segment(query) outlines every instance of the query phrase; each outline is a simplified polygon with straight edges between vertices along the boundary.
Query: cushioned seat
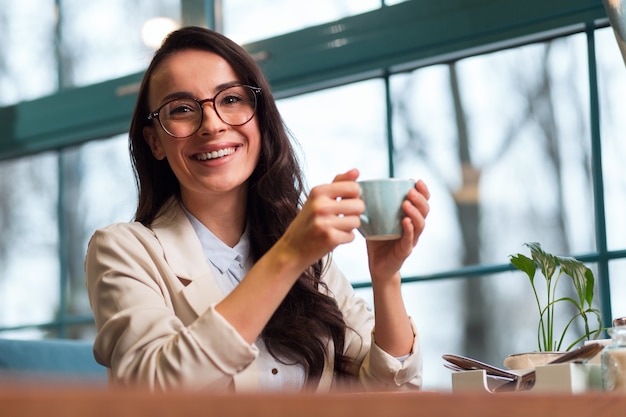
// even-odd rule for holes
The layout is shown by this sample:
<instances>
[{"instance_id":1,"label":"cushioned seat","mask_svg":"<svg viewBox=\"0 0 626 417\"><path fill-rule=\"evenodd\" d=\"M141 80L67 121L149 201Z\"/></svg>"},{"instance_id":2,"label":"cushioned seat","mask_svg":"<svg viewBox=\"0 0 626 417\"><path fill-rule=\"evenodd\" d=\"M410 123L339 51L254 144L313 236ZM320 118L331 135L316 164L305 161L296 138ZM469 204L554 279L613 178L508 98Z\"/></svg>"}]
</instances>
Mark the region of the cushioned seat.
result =
<instances>
[{"instance_id":1,"label":"cushioned seat","mask_svg":"<svg viewBox=\"0 0 626 417\"><path fill-rule=\"evenodd\" d=\"M106 368L96 362L93 355L91 342L85 341L54 339L30 340L0 339L0 380L12 379L16 376L27 377L88 380L98 382L106 382Z\"/></svg>"}]
</instances>

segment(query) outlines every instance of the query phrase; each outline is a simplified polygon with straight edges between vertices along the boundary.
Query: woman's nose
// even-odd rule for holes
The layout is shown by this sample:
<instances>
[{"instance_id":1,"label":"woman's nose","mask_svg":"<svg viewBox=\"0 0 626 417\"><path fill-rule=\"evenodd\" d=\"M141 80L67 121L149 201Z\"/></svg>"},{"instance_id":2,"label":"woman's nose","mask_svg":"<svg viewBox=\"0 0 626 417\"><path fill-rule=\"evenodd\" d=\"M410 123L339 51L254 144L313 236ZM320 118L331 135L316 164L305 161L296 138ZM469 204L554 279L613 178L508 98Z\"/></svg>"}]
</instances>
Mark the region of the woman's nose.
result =
<instances>
[{"instance_id":1,"label":"woman's nose","mask_svg":"<svg viewBox=\"0 0 626 417\"><path fill-rule=\"evenodd\" d=\"M209 131L207 132L219 131L225 129L227 125L219 116L212 102L207 102L202 105L203 116L202 121L200 128L200 131Z\"/></svg>"}]
</instances>

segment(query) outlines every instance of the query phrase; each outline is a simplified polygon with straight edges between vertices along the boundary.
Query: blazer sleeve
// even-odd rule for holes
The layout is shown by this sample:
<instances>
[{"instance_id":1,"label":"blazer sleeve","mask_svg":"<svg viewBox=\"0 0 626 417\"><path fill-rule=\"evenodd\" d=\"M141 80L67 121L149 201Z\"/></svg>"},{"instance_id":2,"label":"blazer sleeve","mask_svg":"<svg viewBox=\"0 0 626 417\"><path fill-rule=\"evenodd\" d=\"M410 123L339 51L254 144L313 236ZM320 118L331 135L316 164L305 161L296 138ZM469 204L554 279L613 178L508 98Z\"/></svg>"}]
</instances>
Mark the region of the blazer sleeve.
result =
<instances>
[{"instance_id":1,"label":"blazer sleeve","mask_svg":"<svg viewBox=\"0 0 626 417\"><path fill-rule=\"evenodd\" d=\"M368 391L391 390L413 390L421 388L422 380L422 356L419 344L419 340L413 320L410 320L414 335L413 347L409 356L401 360L390 355L376 345L375 340L374 318L372 309L366 301L355 295L352 285L332 261L325 275L325 279L329 292L336 300L344 316L348 329L346 334L345 353L353 362L353 368L348 371L358 377L361 387Z\"/></svg>"},{"instance_id":2,"label":"blazer sleeve","mask_svg":"<svg viewBox=\"0 0 626 417\"><path fill-rule=\"evenodd\" d=\"M258 349L253 345L248 344L211 305L200 317L187 313L187 324L176 313L177 294L185 288L169 269L160 246L151 230L137 223L115 225L96 231L89 242L85 265L88 292L98 331L94 344L94 354L97 361L108 368L111 382L121 385L144 385L154 390L179 388L228 390L232 388L234 375L245 369L258 356ZM177 280L180 288L174 287Z\"/></svg>"}]
</instances>

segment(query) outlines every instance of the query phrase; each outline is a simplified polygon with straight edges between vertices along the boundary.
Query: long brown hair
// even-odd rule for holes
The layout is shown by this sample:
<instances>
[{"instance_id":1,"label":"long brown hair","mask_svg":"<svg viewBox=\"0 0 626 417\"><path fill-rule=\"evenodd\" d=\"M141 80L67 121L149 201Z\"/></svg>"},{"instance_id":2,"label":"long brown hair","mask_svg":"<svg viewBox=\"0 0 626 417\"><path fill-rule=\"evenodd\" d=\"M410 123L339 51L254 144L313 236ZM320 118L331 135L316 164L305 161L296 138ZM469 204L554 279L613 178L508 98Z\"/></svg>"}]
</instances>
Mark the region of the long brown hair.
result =
<instances>
[{"instance_id":1,"label":"long brown hair","mask_svg":"<svg viewBox=\"0 0 626 417\"><path fill-rule=\"evenodd\" d=\"M299 211L305 190L302 173L283 122L271 93L270 87L258 65L243 48L224 36L206 28L186 27L171 33L156 52L143 78L130 129L130 150L139 197L135 220L149 227L165 203L172 197L180 197L179 184L167 161L154 158L143 135L143 129L148 123L148 88L152 74L165 58L183 50L194 49L213 52L227 61L243 83L261 88L256 115L261 135L261 149L259 161L248 182L247 217L252 259L256 261L271 248L282 235ZM262 336L273 357L284 357L290 362L301 363L307 370L309 383L318 380L323 370L327 338L331 336L335 349L335 372L344 373L347 361L343 354L346 328L342 314L333 298L321 293L322 262L318 261L303 273L265 327Z\"/></svg>"}]
</instances>

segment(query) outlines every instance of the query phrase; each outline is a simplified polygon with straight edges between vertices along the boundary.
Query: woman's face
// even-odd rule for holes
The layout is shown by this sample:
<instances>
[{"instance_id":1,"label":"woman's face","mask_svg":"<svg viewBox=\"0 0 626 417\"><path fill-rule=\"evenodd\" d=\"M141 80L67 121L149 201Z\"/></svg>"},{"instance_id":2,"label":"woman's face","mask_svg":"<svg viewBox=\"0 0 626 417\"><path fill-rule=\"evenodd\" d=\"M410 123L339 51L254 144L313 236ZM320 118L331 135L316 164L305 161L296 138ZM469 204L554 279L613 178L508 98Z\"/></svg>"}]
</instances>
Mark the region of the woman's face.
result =
<instances>
[{"instance_id":1,"label":"woman's face","mask_svg":"<svg viewBox=\"0 0 626 417\"><path fill-rule=\"evenodd\" d=\"M256 115L246 124L239 126L231 126L222 121L216 114L212 103L208 102L203 105L203 120L199 130L187 138L174 138L164 131L156 120L149 126L144 129L144 136L150 146L154 157L161 160L166 158L180 184L182 201L187 205L205 201L207 197L235 192L245 196L246 191L245 184L255 168L259 158L261 142L259 127ZM153 73L150 80L148 92L148 106L151 111L155 111L176 96L192 97L199 101L213 97L226 86L240 82L232 67L220 56L210 52L198 50L184 50L166 58Z\"/></svg>"}]
</instances>

